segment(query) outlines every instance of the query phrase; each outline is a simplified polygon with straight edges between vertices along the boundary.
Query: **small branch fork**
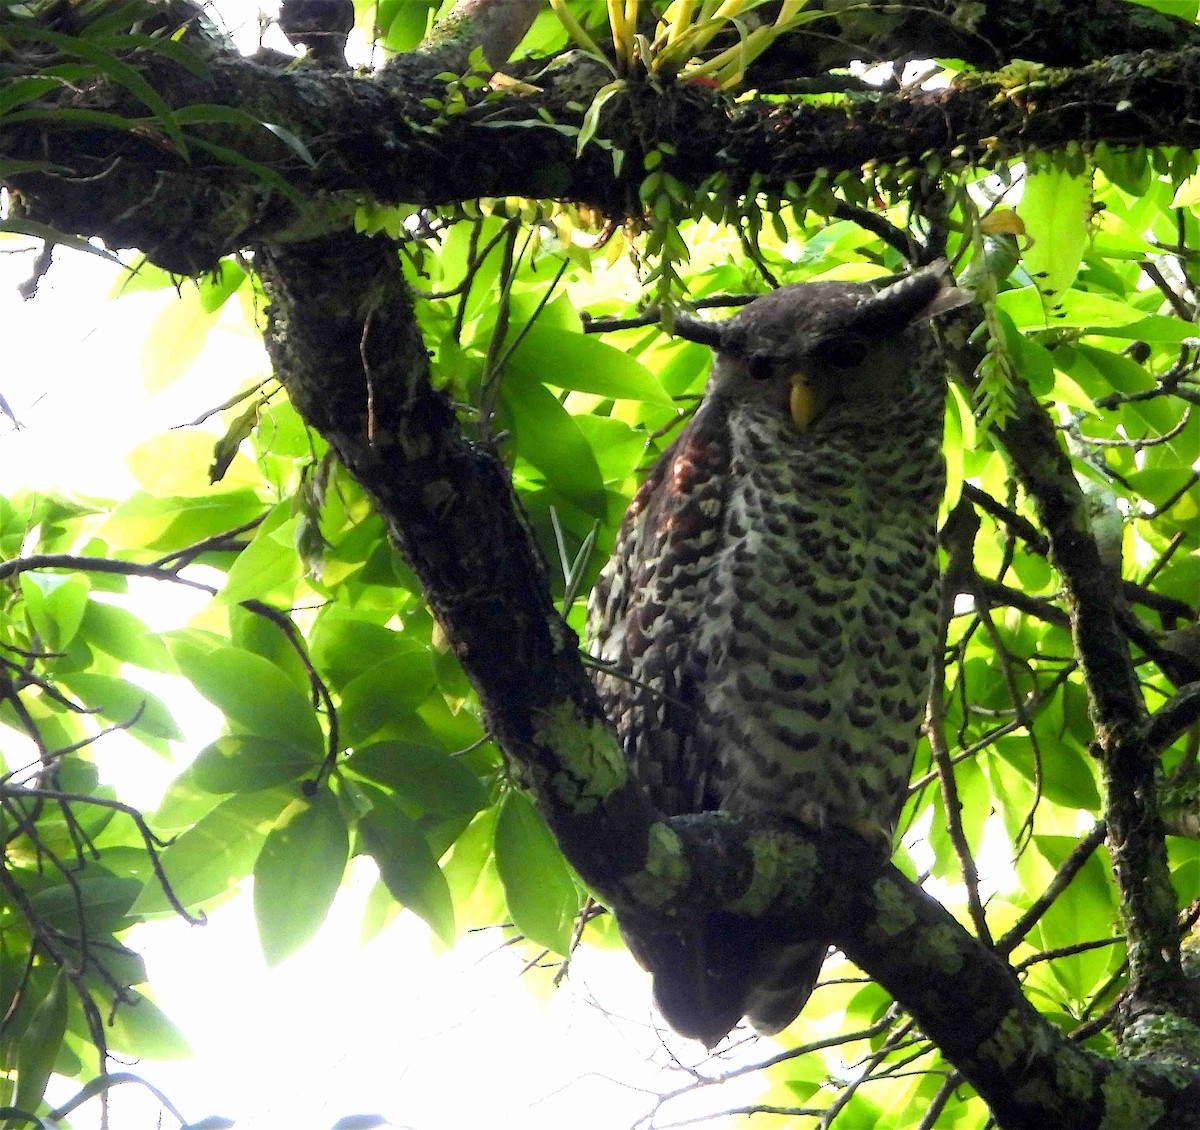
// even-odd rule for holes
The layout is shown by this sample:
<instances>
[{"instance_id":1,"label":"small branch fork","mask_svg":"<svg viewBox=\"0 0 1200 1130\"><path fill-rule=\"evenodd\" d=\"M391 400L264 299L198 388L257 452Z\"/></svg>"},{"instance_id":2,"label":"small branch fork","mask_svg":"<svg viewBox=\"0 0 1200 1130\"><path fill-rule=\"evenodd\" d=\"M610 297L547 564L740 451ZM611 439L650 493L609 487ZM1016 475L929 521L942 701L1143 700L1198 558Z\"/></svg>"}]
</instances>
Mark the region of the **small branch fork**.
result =
<instances>
[{"instance_id":1,"label":"small branch fork","mask_svg":"<svg viewBox=\"0 0 1200 1130\"><path fill-rule=\"evenodd\" d=\"M24 572L48 569L62 569L142 578L172 583L214 595L219 591L217 587L182 576L179 570L205 552L236 546L235 536L258 526L260 518L232 530L223 532L150 563L139 563L116 559L64 554L39 554L0 562L0 581ZM337 713L330 691L313 664L301 634L287 614L257 599L241 601L241 607L268 620L281 631L298 657L308 677L314 704L322 707L327 718L328 732L325 762L322 767L322 774L330 772L340 749Z\"/></svg>"}]
</instances>

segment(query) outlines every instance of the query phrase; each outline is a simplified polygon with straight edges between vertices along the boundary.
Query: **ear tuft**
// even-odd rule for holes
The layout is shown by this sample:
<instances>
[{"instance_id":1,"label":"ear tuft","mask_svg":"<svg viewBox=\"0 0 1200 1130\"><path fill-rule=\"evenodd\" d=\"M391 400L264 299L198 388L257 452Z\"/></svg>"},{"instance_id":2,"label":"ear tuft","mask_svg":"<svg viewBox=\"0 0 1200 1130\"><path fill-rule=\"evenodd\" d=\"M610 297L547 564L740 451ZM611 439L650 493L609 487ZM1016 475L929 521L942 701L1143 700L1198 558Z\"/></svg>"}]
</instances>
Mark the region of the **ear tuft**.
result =
<instances>
[{"instance_id":1,"label":"ear tuft","mask_svg":"<svg viewBox=\"0 0 1200 1130\"><path fill-rule=\"evenodd\" d=\"M946 259L939 259L876 293L861 309L860 316L867 311L872 319L881 318L886 321L901 325L929 319L974 301L974 296L968 291L955 285Z\"/></svg>"},{"instance_id":2,"label":"ear tuft","mask_svg":"<svg viewBox=\"0 0 1200 1130\"><path fill-rule=\"evenodd\" d=\"M674 320L674 334L687 340L705 345L715 350L722 346L722 323L706 321L689 315L677 314Z\"/></svg>"}]
</instances>

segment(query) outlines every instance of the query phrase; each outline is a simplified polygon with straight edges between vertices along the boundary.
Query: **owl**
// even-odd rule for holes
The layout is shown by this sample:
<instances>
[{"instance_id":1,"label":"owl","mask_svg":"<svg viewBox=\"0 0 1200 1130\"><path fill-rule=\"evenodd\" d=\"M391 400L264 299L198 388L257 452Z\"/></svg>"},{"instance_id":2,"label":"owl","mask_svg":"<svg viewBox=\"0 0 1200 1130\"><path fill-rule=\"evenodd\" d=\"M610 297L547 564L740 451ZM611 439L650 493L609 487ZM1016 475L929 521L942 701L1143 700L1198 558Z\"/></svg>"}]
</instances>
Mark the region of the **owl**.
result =
<instances>
[{"instance_id":1,"label":"owl","mask_svg":"<svg viewBox=\"0 0 1200 1130\"><path fill-rule=\"evenodd\" d=\"M622 520L613 556L600 575L588 607L594 683L634 774L659 812L667 816L716 811L753 817L806 833L845 828L889 851L922 722L938 628L936 519L943 490L944 364L928 319L969 300L938 262L880 290L863 283L816 282L789 286L760 297L725 322L704 325L716 357L701 405L651 471ZM777 1033L797 1017L816 981L828 946L820 941L796 943L794 923L715 913L700 921L621 925L633 955L653 974L656 1001L667 1022L679 1032L713 1046L745 1015L760 1033Z\"/></svg>"}]
</instances>

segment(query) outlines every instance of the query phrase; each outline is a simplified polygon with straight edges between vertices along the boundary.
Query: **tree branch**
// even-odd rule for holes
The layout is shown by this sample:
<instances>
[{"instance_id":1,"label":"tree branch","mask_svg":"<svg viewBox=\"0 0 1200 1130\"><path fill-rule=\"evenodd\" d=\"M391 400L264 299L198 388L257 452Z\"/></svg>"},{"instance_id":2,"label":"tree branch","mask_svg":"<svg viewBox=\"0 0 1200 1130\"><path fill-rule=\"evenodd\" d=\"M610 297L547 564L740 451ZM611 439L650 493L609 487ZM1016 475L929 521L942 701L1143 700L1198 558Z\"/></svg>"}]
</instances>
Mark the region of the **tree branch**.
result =
<instances>
[{"instance_id":1,"label":"tree branch","mask_svg":"<svg viewBox=\"0 0 1200 1130\"><path fill-rule=\"evenodd\" d=\"M1016 413L1000 435L1026 492L1034 502L1049 542L1051 561L1061 575L1076 651L1084 676L1096 738L1094 749L1103 769L1109 842L1129 944L1134 1007L1167 1013L1184 1006L1189 998L1179 961L1177 911L1169 876L1163 826L1157 810L1154 758L1147 755L1144 739L1146 713L1129 649L1119 623L1120 578L1105 565L1091 531L1085 500L1049 415L1025 387L1016 389Z\"/></svg>"},{"instance_id":2,"label":"tree branch","mask_svg":"<svg viewBox=\"0 0 1200 1130\"><path fill-rule=\"evenodd\" d=\"M184 128L196 151L181 152L133 95L107 79L58 88L6 115L0 125L0 158L36 167L6 175L28 219L105 240L111 247L137 246L166 269L195 274L257 239L276 241L349 227L363 193L378 202L429 206L486 196L556 197L592 204L616 219L641 215L642 155L662 142L679 150L663 169L692 190L721 173L730 196L753 192L787 194L871 162L882 190L897 190L919 168L924 176L968 162L984 166L1035 147L1051 148L1071 142L1200 147L1200 47L1156 55L1121 55L1069 72L1026 67L1017 74L966 76L948 91L884 93L831 106L752 99L735 104L695 83L660 88L632 81L606 104L599 130L612 149L591 143L575 154L586 108L612 76L600 63L577 55L535 75L539 94L483 93L478 104L451 104L438 52L405 56L401 84L392 70L370 77L303 67L280 71L258 62L215 51L198 74L158 51L138 49L126 56L172 108L221 105L239 113ZM136 129L105 126L96 113L125 117ZM303 141L304 154L280 139L282 130ZM24 68L31 74L46 63L40 56ZM613 151L626 155L616 173ZM10 62L6 75L25 73Z\"/></svg>"},{"instance_id":3,"label":"tree branch","mask_svg":"<svg viewBox=\"0 0 1200 1130\"><path fill-rule=\"evenodd\" d=\"M1193 682L1183 687L1148 719L1142 735L1143 756L1149 759L1157 756L1200 720L1200 682Z\"/></svg>"}]
</instances>

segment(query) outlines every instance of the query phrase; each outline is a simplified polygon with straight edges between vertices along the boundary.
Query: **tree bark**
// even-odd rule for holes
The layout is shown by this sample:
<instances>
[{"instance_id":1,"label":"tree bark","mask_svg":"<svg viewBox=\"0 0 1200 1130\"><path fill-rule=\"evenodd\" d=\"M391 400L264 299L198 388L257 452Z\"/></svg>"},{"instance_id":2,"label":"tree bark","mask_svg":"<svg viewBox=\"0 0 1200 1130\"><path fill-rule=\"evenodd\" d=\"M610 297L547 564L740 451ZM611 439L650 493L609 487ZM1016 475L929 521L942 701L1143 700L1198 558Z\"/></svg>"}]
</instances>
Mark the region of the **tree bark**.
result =
<instances>
[{"instance_id":1,"label":"tree bark","mask_svg":"<svg viewBox=\"0 0 1200 1130\"><path fill-rule=\"evenodd\" d=\"M580 57L536 75L537 94L509 94L447 111L426 103L447 99L447 84L434 78L445 66L447 47L393 67L387 81L304 66L286 71L224 52L208 51L199 74L158 50L134 49L127 57L173 110L219 104L239 115L184 127L182 147L126 88L106 78L56 89L0 118L0 160L37 167L5 175L29 220L104 239L111 247L137 246L166 270L196 274L253 241L281 242L350 226L362 194L382 204L438 205L485 196L559 197L595 206L617 220L642 215L639 189L645 153L664 142L678 151L663 167L689 189L711 188L717 175L729 201L752 189L790 199L845 172L860 180L864 163L874 167L881 191L902 191L921 179L973 165L983 167L1040 148L1092 145L1200 147L1200 46L1162 54L1120 55L1071 71L1019 64L993 75L965 75L948 90L867 93L845 105L782 104L760 98L734 104L699 84L652 85L633 81L604 107L599 134L624 156L617 171L611 151L590 143L576 153L585 110L612 76L598 62ZM94 115L116 115L116 124L102 125ZM20 55L4 71L20 73Z\"/></svg>"}]
</instances>

